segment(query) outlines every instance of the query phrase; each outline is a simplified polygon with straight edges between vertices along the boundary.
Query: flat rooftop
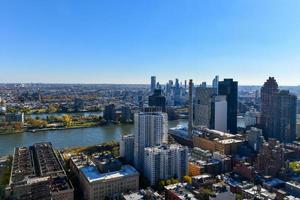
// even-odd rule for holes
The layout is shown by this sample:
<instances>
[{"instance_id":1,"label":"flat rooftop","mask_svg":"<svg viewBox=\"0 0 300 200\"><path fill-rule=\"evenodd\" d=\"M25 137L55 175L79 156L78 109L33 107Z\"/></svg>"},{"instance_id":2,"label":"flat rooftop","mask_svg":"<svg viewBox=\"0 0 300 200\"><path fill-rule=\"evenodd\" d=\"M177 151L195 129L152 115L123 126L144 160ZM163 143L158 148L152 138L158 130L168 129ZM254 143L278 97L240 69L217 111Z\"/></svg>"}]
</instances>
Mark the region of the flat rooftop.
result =
<instances>
[{"instance_id":1,"label":"flat rooftop","mask_svg":"<svg viewBox=\"0 0 300 200\"><path fill-rule=\"evenodd\" d=\"M113 179L122 177L127 176L133 175L138 173L136 169L129 165L126 165L122 166L121 170L116 171L107 173L100 173L96 165L91 164L93 165L88 165L83 167L80 169L81 171L90 183L91 182L105 180Z\"/></svg>"}]
</instances>

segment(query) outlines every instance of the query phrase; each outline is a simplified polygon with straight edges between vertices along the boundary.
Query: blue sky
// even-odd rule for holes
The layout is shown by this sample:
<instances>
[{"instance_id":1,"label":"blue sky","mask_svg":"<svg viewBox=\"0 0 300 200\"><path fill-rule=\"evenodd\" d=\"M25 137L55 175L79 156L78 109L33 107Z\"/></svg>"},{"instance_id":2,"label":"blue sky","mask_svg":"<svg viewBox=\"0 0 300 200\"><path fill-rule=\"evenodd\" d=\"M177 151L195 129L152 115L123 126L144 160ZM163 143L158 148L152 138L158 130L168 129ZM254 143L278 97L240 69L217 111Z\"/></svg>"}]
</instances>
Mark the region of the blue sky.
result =
<instances>
[{"instance_id":1,"label":"blue sky","mask_svg":"<svg viewBox=\"0 0 300 200\"><path fill-rule=\"evenodd\" d=\"M206 81L210 83L214 75L218 74L221 78L232 77L242 84L256 84L260 85L270 76L275 76L281 85L300 85L300 0L93 0L0 0L0 82L50 82L73 83L148 83L151 75L156 75L158 80L163 83L170 79L178 78L182 80L192 78L197 82Z\"/></svg>"}]
</instances>

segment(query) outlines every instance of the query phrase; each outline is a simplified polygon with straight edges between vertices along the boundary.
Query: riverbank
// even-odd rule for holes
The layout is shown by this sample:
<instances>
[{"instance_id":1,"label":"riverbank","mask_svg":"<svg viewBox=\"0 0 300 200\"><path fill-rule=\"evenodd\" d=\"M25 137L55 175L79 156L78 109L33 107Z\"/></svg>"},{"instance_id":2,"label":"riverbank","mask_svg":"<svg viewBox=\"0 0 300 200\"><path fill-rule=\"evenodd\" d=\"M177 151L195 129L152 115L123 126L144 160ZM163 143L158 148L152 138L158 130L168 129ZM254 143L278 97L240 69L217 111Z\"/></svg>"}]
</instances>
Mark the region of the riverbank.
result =
<instances>
[{"instance_id":1,"label":"riverbank","mask_svg":"<svg viewBox=\"0 0 300 200\"><path fill-rule=\"evenodd\" d=\"M71 129L42 131L38 133L25 132L21 134L12 134L0 135L0 156L5 155L11 155L13 152L15 147L29 146L34 143L43 142L51 142L54 148L59 149L74 147L87 146L91 146L99 144L110 141L119 141L122 135L130 134L134 133L134 124L123 124L119 125L111 124L110 125L82 128ZM178 125L186 125L188 120L177 120L175 121L169 121L169 128L174 127Z\"/></svg>"}]
</instances>

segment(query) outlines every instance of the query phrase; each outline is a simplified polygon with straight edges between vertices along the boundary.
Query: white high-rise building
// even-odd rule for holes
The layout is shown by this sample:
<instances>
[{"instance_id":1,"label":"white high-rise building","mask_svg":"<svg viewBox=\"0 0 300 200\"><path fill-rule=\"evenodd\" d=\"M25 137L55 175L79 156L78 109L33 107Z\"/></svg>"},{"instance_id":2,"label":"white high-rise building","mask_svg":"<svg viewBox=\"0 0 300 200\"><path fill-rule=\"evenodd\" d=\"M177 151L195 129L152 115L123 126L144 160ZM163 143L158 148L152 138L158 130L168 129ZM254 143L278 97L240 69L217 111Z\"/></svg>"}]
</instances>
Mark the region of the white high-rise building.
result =
<instances>
[{"instance_id":1,"label":"white high-rise building","mask_svg":"<svg viewBox=\"0 0 300 200\"><path fill-rule=\"evenodd\" d=\"M134 119L135 128L134 143L134 166L142 173L144 166L144 148L154 146L165 144L167 143L167 135L168 127L167 114L160 111L157 111L153 108L147 108L144 112L140 112L135 114Z\"/></svg>"},{"instance_id":2,"label":"white high-rise building","mask_svg":"<svg viewBox=\"0 0 300 200\"><path fill-rule=\"evenodd\" d=\"M144 170L144 174L153 186L155 184L160 180L171 179L173 177L177 177L180 181L183 176L187 175L188 171L188 148L180 145L171 144L173 145L164 145L152 147L145 148L145 157Z\"/></svg>"},{"instance_id":3,"label":"white high-rise building","mask_svg":"<svg viewBox=\"0 0 300 200\"><path fill-rule=\"evenodd\" d=\"M212 120L213 120L212 124L213 124L211 128L215 129L216 130L226 132L227 130L227 103L226 96L225 96L217 95L219 96L215 96L213 102L213 107Z\"/></svg>"}]
</instances>

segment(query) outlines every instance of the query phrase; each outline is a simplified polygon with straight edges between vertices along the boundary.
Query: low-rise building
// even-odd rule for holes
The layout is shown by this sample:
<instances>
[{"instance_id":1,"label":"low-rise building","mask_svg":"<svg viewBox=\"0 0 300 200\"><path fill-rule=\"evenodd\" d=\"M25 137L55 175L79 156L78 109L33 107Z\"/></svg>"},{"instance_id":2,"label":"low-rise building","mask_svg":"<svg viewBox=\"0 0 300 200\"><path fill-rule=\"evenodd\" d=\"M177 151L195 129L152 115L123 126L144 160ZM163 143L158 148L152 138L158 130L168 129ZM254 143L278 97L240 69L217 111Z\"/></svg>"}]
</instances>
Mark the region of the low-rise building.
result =
<instances>
[{"instance_id":1,"label":"low-rise building","mask_svg":"<svg viewBox=\"0 0 300 200\"><path fill-rule=\"evenodd\" d=\"M235 135L224 132L219 131L205 128L206 127L201 127L199 131L195 132L193 135L193 143L194 147L198 147L204 150L208 150L212 152L218 151L219 152L225 155L229 155L237 153L237 151L240 146L244 141L240 139Z\"/></svg>"},{"instance_id":2,"label":"low-rise building","mask_svg":"<svg viewBox=\"0 0 300 200\"><path fill-rule=\"evenodd\" d=\"M68 179L63 168L52 147L51 143L37 143L30 147L24 147L16 148L14 152L11 175L10 180L9 186L7 187L6 192L10 197L20 199L34 199L69 200L74 200L74 191L71 183Z\"/></svg>"},{"instance_id":3,"label":"low-rise building","mask_svg":"<svg viewBox=\"0 0 300 200\"><path fill-rule=\"evenodd\" d=\"M71 168L78 176L83 193L84 199L91 200L110 198L120 198L121 193L129 191L137 191L139 187L139 174L136 169L129 165L123 165L118 169L114 168L114 170L107 172L102 171L99 162L94 161L100 158L97 157L89 159L85 156L81 155L77 156L71 157Z\"/></svg>"},{"instance_id":4,"label":"low-rise building","mask_svg":"<svg viewBox=\"0 0 300 200\"><path fill-rule=\"evenodd\" d=\"M195 200L197 199L195 195L192 193L186 188L187 184L179 183L177 184L176 184L165 186L165 200Z\"/></svg>"}]
</instances>

